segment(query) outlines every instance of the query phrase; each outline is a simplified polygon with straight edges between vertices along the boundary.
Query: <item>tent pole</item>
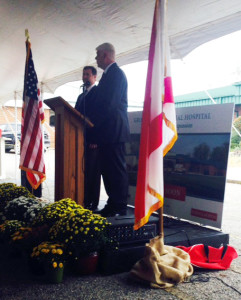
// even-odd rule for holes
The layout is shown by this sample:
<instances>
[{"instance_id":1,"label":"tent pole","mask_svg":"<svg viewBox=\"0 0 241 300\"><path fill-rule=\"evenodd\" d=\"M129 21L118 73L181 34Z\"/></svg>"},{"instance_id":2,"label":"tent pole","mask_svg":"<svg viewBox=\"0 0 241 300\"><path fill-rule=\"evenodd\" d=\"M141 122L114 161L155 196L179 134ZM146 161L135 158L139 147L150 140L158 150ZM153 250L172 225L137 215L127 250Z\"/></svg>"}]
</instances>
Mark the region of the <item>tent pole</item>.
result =
<instances>
[{"instance_id":1,"label":"tent pole","mask_svg":"<svg viewBox=\"0 0 241 300\"><path fill-rule=\"evenodd\" d=\"M18 163L17 156L17 146L18 142L17 129L17 93L15 90L14 94L15 108L15 148L14 146L15 150L15 176L16 184L18 184L17 181L17 167Z\"/></svg>"}]
</instances>

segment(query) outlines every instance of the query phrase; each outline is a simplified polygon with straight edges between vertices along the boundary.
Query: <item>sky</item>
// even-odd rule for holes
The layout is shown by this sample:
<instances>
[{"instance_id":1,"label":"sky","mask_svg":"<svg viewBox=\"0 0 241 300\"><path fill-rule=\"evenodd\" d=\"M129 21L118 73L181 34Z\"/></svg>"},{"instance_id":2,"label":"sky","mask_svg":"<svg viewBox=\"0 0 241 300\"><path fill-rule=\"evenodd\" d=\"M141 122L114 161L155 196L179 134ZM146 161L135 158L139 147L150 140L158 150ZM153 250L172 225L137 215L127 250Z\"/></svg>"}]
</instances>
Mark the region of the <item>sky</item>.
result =
<instances>
[{"instance_id":1,"label":"sky","mask_svg":"<svg viewBox=\"0 0 241 300\"><path fill-rule=\"evenodd\" d=\"M171 60L171 71L173 83L173 92L174 96L187 94L194 92L201 91L228 85L241 81L241 31L238 31L207 43L200 46L191 52L181 60ZM148 62L146 61L140 62L128 65L122 67L128 79L128 94L129 106L136 107L142 107L144 99L145 91L146 77ZM54 96L60 96L74 105L78 95L82 92L80 88L82 81L68 83L56 89L55 94L44 94L44 99L53 97Z\"/></svg>"}]
</instances>

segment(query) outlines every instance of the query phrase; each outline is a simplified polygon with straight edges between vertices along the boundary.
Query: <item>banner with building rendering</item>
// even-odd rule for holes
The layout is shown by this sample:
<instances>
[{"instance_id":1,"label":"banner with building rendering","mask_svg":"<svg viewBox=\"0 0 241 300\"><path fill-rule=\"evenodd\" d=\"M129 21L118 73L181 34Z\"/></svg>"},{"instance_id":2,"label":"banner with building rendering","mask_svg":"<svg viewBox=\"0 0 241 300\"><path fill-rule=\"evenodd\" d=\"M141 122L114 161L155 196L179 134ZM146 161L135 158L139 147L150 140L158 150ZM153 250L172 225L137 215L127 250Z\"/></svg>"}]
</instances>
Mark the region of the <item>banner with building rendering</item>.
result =
<instances>
[{"instance_id":1,"label":"banner with building rendering","mask_svg":"<svg viewBox=\"0 0 241 300\"><path fill-rule=\"evenodd\" d=\"M164 194L165 198L164 203L164 214L171 215L180 218L193 221L205 225L221 228L223 206L227 169L229 148L234 105L232 104L224 104L220 105L212 105L181 108L176 109L178 137L177 141L172 149L164 158ZM131 131L131 142L126 145L126 157L129 176L129 204L134 206L135 191L139 152L139 145L142 111L136 112L129 112L129 119Z\"/></svg>"}]
</instances>

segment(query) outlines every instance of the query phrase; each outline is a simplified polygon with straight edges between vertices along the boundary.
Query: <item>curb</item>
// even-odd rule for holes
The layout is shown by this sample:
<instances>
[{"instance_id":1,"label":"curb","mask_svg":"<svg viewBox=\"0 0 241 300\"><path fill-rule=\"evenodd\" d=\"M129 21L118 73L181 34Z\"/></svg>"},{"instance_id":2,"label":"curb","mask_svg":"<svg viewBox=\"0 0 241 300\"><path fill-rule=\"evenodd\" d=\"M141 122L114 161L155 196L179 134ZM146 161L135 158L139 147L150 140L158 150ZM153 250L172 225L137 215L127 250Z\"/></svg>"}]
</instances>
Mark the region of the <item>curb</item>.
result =
<instances>
[{"instance_id":1,"label":"curb","mask_svg":"<svg viewBox=\"0 0 241 300\"><path fill-rule=\"evenodd\" d=\"M237 180L227 179L227 181L228 183L241 184L241 181Z\"/></svg>"}]
</instances>

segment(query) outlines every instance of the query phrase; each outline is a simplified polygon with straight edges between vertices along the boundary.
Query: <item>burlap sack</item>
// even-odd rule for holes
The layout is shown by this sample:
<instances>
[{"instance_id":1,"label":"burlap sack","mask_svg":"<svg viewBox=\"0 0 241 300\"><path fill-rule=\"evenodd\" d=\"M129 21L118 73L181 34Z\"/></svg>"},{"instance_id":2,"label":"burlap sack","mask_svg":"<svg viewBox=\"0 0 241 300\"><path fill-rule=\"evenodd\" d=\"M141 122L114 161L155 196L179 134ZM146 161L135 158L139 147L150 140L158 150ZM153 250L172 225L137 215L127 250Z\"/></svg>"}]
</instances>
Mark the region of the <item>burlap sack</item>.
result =
<instances>
[{"instance_id":1,"label":"burlap sack","mask_svg":"<svg viewBox=\"0 0 241 300\"><path fill-rule=\"evenodd\" d=\"M170 246L165 246L163 242L163 237L158 236L150 240L149 244L146 244L144 257L139 261L135 264L130 272L132 278L139 279L143 280L150 283L151 287L158 288L166 288L171 287L176 284L184 281L187 277L191 276L193 272L193 268L190 262L190 258L188 254L184 251L180 249Z\"/></svg>"}]
</instances>

